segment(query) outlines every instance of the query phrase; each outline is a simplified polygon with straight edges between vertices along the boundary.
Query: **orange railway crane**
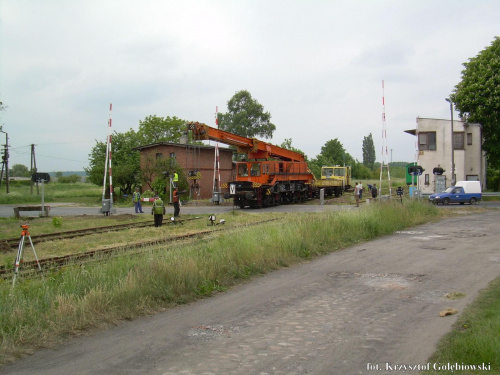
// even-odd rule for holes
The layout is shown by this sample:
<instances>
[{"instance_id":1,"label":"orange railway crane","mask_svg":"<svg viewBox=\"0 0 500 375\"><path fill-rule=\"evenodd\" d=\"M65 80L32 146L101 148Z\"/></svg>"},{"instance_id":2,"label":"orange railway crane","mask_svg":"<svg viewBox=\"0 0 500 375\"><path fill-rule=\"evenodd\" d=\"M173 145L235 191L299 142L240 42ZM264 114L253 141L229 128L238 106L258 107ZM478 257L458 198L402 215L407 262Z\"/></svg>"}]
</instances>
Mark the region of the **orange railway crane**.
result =
<instances>
[{"instance_id":1,"label":"orange railway crane","mask_svg":"<svg viewBox=\"0 0 500 375\"><path fill-rule=\"evenodd\" d=\"M236 163L236 174L233 176L234 180L220 185L228 191L223 194L225 199L233 198L234 204L242 208L247 207L264 207L286 203L295 203L312 198L314 191L314 175L309 169L302 154L273 145L253 138L248 138L214 128L200 122L187 122L187 128L192 134L194 140L212 140L237 147L239 153L247 154L247 160Z\"/></svg>"}]
</instances>

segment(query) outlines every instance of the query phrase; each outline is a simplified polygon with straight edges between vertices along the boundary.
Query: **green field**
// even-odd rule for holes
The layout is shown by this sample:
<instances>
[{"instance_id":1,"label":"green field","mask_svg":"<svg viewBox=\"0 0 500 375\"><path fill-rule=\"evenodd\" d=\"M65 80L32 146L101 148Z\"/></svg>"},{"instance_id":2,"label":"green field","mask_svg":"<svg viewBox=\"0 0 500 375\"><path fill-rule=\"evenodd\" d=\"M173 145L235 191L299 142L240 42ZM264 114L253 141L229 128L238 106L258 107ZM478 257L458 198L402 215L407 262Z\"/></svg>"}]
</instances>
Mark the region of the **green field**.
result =
<instances>
[{"instance_id":1,"label":"green field","mask_svg":"<svg viewBox=\"0 0 500 375\"><path fill-rule=\"evenodd\" d=\"M102 188L88 183L82 183L66 184L54 182L50 182L43 185L43 196L45 202L67 202L78 203L88 205L100 205L102 198ZM0 191L0 204L19 204L40 203L42 198L42 183L38 184L38 190L36 185L30 187L30 181L10 181L9 186L9 194L6 193L6 189L5 182L3 182Z\"/></svg>"}]
</instances>

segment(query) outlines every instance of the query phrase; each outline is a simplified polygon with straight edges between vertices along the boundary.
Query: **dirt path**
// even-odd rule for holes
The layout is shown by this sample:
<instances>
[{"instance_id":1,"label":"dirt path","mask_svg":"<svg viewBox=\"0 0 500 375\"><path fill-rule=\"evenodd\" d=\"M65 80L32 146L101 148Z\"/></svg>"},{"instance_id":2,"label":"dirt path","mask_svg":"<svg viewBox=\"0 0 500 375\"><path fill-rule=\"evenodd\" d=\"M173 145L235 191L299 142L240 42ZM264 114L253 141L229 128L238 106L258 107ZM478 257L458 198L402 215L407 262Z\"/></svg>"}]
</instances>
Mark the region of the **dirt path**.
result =
<instances>
[{"instance_id":1,"label":"dirt path","mask_svg":"<svg viewBox=\"0 0 500 375\"><path fill-rule=\"evenodd\" d=\"M392 366L425 364L439 338L448 331L458 315L439 317L439 311L449 307L462 311L490 281L500 274L499 228L500 212L491 212L484 214L444 220L438 224L429 224L340 251L305 264L275 272L212 298L170 310L155 316L124 323L116 328L73 340L63 347L53 351L47 349L0 370L2 374L104 374L379 374L404 372L386 370L386 362ZM449 300L444 297L448 292L460 292L466 295L463 299Z\"/></svg>"}]
</instances>

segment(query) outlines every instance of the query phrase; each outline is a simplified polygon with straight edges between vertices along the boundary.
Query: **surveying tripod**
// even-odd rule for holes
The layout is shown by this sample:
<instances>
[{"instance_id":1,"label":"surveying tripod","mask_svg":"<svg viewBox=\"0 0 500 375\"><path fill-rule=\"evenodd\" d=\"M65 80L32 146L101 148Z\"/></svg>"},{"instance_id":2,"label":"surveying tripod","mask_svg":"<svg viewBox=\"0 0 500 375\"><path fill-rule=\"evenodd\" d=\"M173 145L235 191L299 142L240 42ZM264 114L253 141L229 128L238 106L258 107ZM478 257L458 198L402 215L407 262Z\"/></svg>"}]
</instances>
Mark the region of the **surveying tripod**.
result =
<instances>
[{"instance_id":1,"label":"surveying tripod","mask_svg":"<svg viewBox=\"0 0 500 375\"><path fill-rule=\"evenodd\" d=\"M36 254L35 250L29 231L28 232L29 226L27 225L21 225L22 229L21 237L19 243L17 255L15 263L14 274L12 286L14 287L20 264L22 262L23 256L23 254L22 256L26 236L27 236L30 242L39 270L42 271L39 261Z\"/></svg>"}]
</instances>

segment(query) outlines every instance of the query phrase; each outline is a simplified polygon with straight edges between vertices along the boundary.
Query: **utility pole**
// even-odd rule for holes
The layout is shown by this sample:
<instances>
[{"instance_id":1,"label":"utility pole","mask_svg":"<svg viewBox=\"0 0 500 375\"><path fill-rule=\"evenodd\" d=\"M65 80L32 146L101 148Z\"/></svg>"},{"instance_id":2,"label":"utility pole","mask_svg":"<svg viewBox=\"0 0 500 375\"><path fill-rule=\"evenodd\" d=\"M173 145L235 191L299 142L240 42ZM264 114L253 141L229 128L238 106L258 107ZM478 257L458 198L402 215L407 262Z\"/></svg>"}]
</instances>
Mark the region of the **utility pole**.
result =
<instances>
[{"instance_id":1,"label":"utility pole","mask_svg":"<svg viewBox=\"0 0 500 375\"><path fill-rule=\"evenodd\" d=\"M455 172L454 151L454 131L453 126L454 128L453 109L453 103L451 99L452 98L445 98L446 101L450 104L451 122L451 139L450 143L451 145L451 185L449 186L454 186L455 184Z\"/></svg>"},{"instance_id":2,"label":"utility pole","mask_svg":"<svg viewBox=\"0 0 500 375\"><path fill-rule=\"evenodd\" d=\"M37 173L36 161L35 152L35 145L33 144L31 144L31 175L32 177L34 173ZM33 185L34 183L32 178L31 183L31 194L33 194ZM38 180L36 181L37 191L37 195L39 195L39 191Z\"/></svg>"}]
</instances>

